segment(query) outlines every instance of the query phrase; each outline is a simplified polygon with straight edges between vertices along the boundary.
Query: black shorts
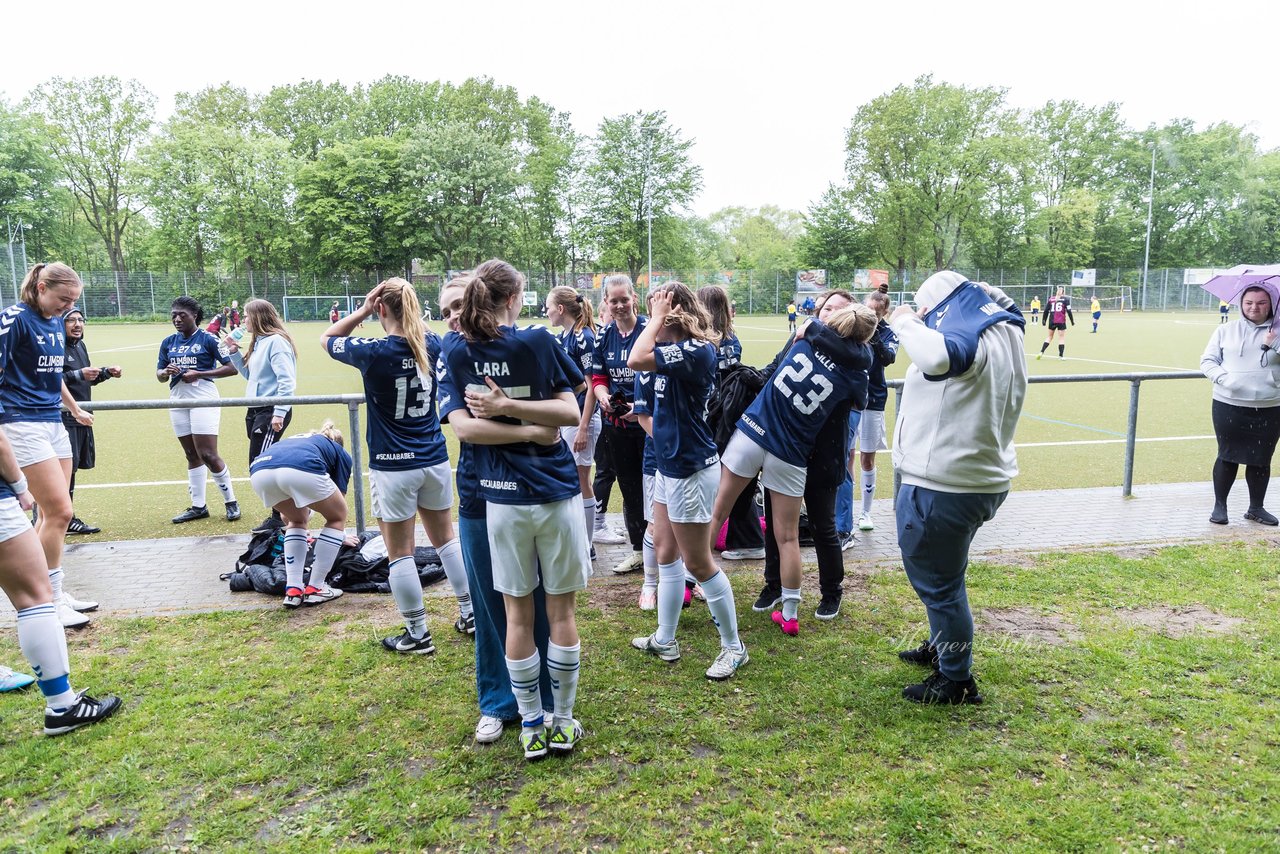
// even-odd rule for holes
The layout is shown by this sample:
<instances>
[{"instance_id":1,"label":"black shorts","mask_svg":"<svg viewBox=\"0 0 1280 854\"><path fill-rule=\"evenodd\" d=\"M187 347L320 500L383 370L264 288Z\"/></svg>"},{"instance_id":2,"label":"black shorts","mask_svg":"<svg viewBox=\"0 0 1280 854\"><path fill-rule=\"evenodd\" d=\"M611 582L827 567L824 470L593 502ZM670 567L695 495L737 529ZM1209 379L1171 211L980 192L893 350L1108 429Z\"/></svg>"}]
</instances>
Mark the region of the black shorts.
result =
<instances>
[{"instance_id":1,"label":"black shorts","mask_svg":"<svg viewBox=\"0 0 1280 854\"><path fill-rule=\"evenodd\" d=\"M78 423L68 424L64 421L64 425L71 446L73 471L81 469L91 469L95 467L96 461L96 452L93 429Z\"/></svg>"},{"instance_id":2,"label":"black shorts","mask_svg":"<svg viewBox=\"0 0 1280 854\"><path fill-rule=\"evenodd\" d=\"M1067 328L1067 323L1058 323L1048 322L1048 330L1051 332L1060 330L1064 332Z\"/></svg>"}]
</instances>

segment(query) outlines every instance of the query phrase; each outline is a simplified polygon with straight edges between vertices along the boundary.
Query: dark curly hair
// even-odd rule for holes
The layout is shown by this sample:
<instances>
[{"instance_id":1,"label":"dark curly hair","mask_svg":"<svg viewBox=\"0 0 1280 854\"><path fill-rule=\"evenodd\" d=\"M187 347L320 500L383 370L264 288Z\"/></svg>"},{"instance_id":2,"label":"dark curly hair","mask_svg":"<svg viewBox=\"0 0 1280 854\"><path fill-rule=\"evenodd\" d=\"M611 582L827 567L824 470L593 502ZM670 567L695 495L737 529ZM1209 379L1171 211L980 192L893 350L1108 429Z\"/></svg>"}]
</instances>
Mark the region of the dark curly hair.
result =
<instances>
[{"instance_id":1,"label":"dark curly hair","mask_svg":"<svg viewBox=\"0 0 1280 854\"><path fill-rule=\"evenodd\" d=\"M180 308L194 314L197 326L201 324L204 316L204 312L197 300L189 296L181 296L174 299L171 305L171 311L175 308Z\"/></svg>"}]
</instances>

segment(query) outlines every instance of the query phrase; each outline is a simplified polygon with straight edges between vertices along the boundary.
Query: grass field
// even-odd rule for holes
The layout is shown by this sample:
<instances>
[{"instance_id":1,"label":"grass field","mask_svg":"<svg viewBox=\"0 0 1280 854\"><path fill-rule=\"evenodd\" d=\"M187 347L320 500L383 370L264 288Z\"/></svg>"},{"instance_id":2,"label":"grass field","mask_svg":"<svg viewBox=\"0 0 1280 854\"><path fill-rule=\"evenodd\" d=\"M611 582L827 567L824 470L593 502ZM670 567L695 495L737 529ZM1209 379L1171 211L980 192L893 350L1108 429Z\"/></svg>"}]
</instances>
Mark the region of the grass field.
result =
<instances>
[{"instance_id":1,"label":"grass field","mask_svg":"<svg viewBox=\"0 0 1280 854\"><path fill-rule=\"evenodd\" d=\"M899 571L850 566L842 616L828 625L809 620L800 638L786 638L764 617L739 608L752 662L728 683L708 683L701 674L718 643L703 605L687 612L681 630L686 659L671 666L628 649L629 638L652 630L652 617L633 608L631 588L594 586L578 609L583 641L583 672L577 711L589 733L573 757L527 764L510 732L493 746L474 745L475 700L470 640L440 631L436 656L409 660L376 649L377 631L395 623L390 597L347 597L326 608L125 620L105 616L71 641L77 683L121 692L128 706L111 722L59 739L40 738L38 696L0 694L0 851L697 850L1255 851L1280 849L1280 706L1280 584L1270 543L1177 548L1138 554L1047 555L1013 564L971 566L968 586L979 624L974 666L987 701L981 706L920 708L900 700L899 689L923 674L893 655L925 634L922 609ZM12 632L0 633L0 661L19 660ZM452 618L446 599L429 598L434 626ZM739 603L754 593L753 578L736 577Z\"/></svg>"},{"instance_id":2,"label":"grass field","mask_svg":"<svg viewBox=\"0 0 1280 854\"><path fill-rule=\"evenodd\" d=\"M236 484L245 519L231 526L218 518L216 490L210 482L212 519L176 527L167 520L188 505L184 458L170 428L167 411L101 412L95 425L99 465L78 478L77 513L105 529L98 540L247 531L264 513L246 481ZM1022 473L1015 482L1016 490L1121 484L1129 383L1107 383L1038 385L1031 388L1017 436ZM1032 374L1122 373L1194 369L1217 320L1216 314L1105 314L1098 335L1090 334L1082 312L1081 323L1069 331L1066 361L1051 357L1035 361L1044 328L1029 327L1028 356ZM1139 484L1208 479L1215 444L1212 435L1209 413L1210 389L1206 380L1150 382L1142 387L1138 434L1141 441L1137 448L1135 482ZM168 389L153 378L159 342L172 330L167 325L94 325L90 323L86 342L96 365L121 364L126 375L96 388L96 399L165 399ZM361 390L359 374L327 357L317 343L325 324L291 324L290 331L300 346L299 394L355 393ZM787 337L784 317L742 317L738 330L748 363L761 365L769 361ZM223 410L220 449L237 479L246 477L247 446L241 409ZM330 416L346 431L347 410L337 407L299 407L289 432L301 432ZM880 454L879 497L891 494L892 474L889 453ZM243 396L244 380L234 376L217 382L224 397ZM890 372L891 378L904 375L906 356ZM892 395L887 416L891 430L894 413ZM620 511L620 497L615 489L612 509ZM367 325L367 334L379 334L376 325ZM445 429L452 448L457 449L450 430Z\"/></svg>"}]
</instances>

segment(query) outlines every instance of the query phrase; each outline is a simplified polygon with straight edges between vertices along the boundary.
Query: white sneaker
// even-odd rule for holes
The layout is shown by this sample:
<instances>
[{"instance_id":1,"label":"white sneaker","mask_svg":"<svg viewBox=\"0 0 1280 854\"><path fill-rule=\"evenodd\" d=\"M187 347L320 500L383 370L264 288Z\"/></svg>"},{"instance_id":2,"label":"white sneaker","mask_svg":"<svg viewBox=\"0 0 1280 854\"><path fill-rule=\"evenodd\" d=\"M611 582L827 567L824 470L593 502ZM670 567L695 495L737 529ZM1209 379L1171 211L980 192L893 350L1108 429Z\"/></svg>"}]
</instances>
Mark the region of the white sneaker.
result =
<instances>
[{"instance_id":1,"label":"white sneaker","mask_svg":"<svg viewBox=\"0 0 1280 854\"><path fill-rule=\"evenodd\" d=\"M63 628L80 628L90 624L90 618L74 610L63 601L59 601L56 606L56 611Z\"/></svg>"},{"instance_id":2,"label":"white sneaker","mask_svg":"<svg viewBox=\"0 0 1280 854\"><path fill-rule=\"evenodd\" d=\"M706 672L706 677L711 680L722 681L729 679L743 666L749 662L749 658L745 644L741 644L737 650L723 647L711 666Z\"/></svg>"},{"instance_id":3,"label":"white sneaker","mask_svg":"<svg viewBox=\"0 0 1280 854\"><path fill-rule=\"evenodd\" d=\"M611 571L615 574L626 574L643 568L643 553L639 551L633 551L630 555L618 563Z\"/></svg>"},{"instance_id":4,"label":"white sneaker","mask_svg":"<svg viewBox=\"0 0 1280 854\"><path fill-rule=\"evenodd\" d=\"M639 597L639 608L644 611L652 611L656 609L657 589L646 585L642 587Z\"/></svg>"},{"instance_id":5,"label":"white sneaker","mask_svg":"<svg viewBox=\"0 0 1280 854\"><path fill-rule=\"evenodd\" d=\"M606 545L617 545L622 544L627 541L626 537L621 533L611 528L606 527L595 530L592 536L592 542L597 544Z\"/></svg>"},{"instance_id":6,"label":"white sneaker","mask_svg":"<svg viewBox=\"0 0 1280 854\"><path fill-rule=\"evenodd\" d=\"M641 650L648 652L667 662L674 662L679 660L681 653L678 640L674 639L669 643L665 644L658 642L655 635L645 636L632 639L632 647Z\"/></svg>"},{"instance_id":7,"label":"white sneaker","mask_svg":"<svg viewBox=\"0 0 1280 854\"><path fill-rule=\"evenodd\" d=\"M62 601L69 607L75 611L80 612L93 611L99 607L99 603L95 601L78 600L73 595L68 592L64 586L62 593Z\"/></svg>"},{"instance_id":8,"label":"white sneaker","mask_svg":"<svg viewBox=\"0 0 1280 854\"><path fill-rule=\"evenodd\" d=\"M762 546L758 548L734 549L722 551L720 555L723 560L762 560L765 556L765 550Z\"/></svg>"},{"instance_id":9,"label":"white sneaker","mask_svg":"<svg viewBox=\"0 0 1280 854\"><path fill-rule=\"evenodd\" d=\"M869 531L874 530L875 525L869 513L861 513L858 519L858 528L863 531Z\"/></svg>"},{"instance_id":10,"label":"white sneaker","mask_svg":"<svg viewBox=\"0 0 1280 854\"><path fill-rule=\"evenodd\" d=\"M501 719L486 715L481 715L475 729L474 739L477 743L486 744L496 742L501 736L505 726Z\"/></svg>"}]
</instances>

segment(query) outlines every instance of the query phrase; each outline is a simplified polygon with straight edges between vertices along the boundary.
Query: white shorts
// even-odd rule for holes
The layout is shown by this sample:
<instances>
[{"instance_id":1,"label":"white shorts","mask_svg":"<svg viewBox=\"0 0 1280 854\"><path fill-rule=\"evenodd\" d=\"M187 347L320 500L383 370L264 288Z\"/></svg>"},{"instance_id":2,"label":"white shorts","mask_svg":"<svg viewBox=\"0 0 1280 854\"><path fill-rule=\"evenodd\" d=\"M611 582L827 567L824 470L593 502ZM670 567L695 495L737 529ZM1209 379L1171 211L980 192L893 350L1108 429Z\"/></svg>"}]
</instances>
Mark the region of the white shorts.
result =
<instances>
[{"instance_id":1,"label":"white shorts","mask_svg":"<svg viewBox=\"0 0 1280 854\"><path fill-rule=\"evenodd\" d=\"M0 542L5 542L26 532L32 530L32 524L29 515L22 510L16 498L7 498L0 501Z\"/></svg>"},{"instance_id":2,"label":"white shorts","mask_svg":"<svg viewBox=\"0 0 1280 854\"><path fill-rule=\"evenodd\" d=\"M197 409L174 409L169 411L171 421L175 434L179 437L191 435L218 435L219 431L221 407L208 407ZM213 382L201 379L193 383L179 383L170 390L170 398L177 400L219 400L220 396Z\"/></svg>"},{"instance_id":3,"label":"white shorts","mask_svg":"<svg viewBox=\"0 0 1280 854\"><path fill-rule=\"evenodd\" d=\"M644 474L642 477L643 493L644 513L643 519L647 522L652 522L654 518L653 512L655 499L656 481L656 475Z\"/></svg>"},{"instance_id":4,"label":"white shorts","mask_svg":"<svg viewBox=\"0 0 1280 854\"><path fill-rule=\"evenodd\" d=\"M299 508L307 507L324 500L337 491L336 485L327 475L287 468L261 469L250 476L251 487L268 508L272 508L286 500L290 500Z\"/></svg>"},{"instance_id":5,"label":"white shorts","mask_svg":"<svg viewBox=\"0 0 1280 854\"><path fill-rule=\"evenodd\" d=\"M560 427L561 436L568 446L574 458L576 465L584 467L589 467L593 464L596 446L601 430L601 416L597 410L588 423L587 446L580 452L573 452L573 444L578 432L578 426Z\"/></svg>"},{"instance_id":6,"label":"white shorts","mask_svg":"<svg viewBox=\"0 0 1280 854\"><path fill-rule=\"evenodd\" d=\"M863 410L858 428L857 445L860 453L872 453L878 451L887 450L885 422L885 414L883 410Z\"/></svg>"},{"instance_id":7,"label":"white shorts","mask_svg":"<svg viewBox=\"0 0 1280 854\"><path fill-rule=\"evenodd\" d=\"M676 523L707 523L712 520L714 504L720 478L720 466L713 465L685 478L670 478L659 472L656 476L655 502L665 505L669 521Z\"/></svg>"},{"instance_id":8,"label":"white shorts","mask_svg":"<svg viewBox=\"0 0 1280 854\"><path fill-rule=\"evenodd\" d=\"M546 504L525 505L487 504L486 515L494 590L516 597L531 595L541 582L546 594L560 595L585 589L590 571L590 552L580 496Z\"/></svg>"},{"instance_id":9,"label":"white shorts","mask_svg":"<svg viewBox=\"0 0 1280 854\"><path fill-rule=\"evenodd\" d=\"M722 464L739 477L750 478L761 473L761 483L765 488L781 494L796 497L803 497L807 473L805 467L793 465L773 455L740 431L735 431L721 459Z\"/></svg>"},{"instance_id":10,"label":"white shorts","mask_svg":"<svg viewBox=\"0 0 1280 854\"><path fill-rule=\"evenodd\" d=\"M9 441L19 467L24 468L51 459L71 459L72 455L68 436L61 419L56 421L40 422L11 422L0 425Z\"/></svg>"},{"instance_id":11,"label":"white shorts","mask_svg":"<svg viewBox=\"0 0 1280 854\"><path fill-rule=\"evenodd\" d=\"M398 522L414 518L419 508L436 511L452 509L453 501L452 477L449 462L445 461L430 467L400 471L369 471L373 515L383 521Z\"/></svg>"}]
</instances>

